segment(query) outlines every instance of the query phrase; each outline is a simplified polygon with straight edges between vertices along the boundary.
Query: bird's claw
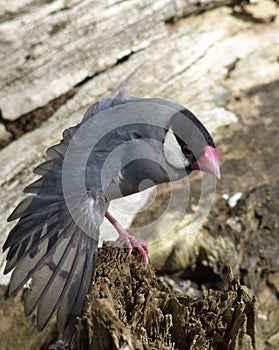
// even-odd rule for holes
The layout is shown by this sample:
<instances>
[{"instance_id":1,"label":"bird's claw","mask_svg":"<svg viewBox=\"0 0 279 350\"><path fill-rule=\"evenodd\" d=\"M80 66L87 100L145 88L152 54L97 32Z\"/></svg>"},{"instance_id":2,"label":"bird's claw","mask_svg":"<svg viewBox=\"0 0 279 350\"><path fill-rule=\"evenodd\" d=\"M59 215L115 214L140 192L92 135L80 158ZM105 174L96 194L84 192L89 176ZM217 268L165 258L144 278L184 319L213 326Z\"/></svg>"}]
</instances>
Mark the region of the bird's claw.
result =
<instances>
[{"instance_id":1,"label":"bird's claw","mask_svg":"<svg viewBox=\"0 0 279 350\"><path fill-rule=\"evenodd\" d=\"M132 255L131 254L134 248L137 249L142 257L144 263L147 264L148 264L148 246L143 242L128 234L128 232L123 230L119 235L118 241L120 242L124 242L126 246L128 249L128 255Z\"/></svg>"},{"instance_id":2,"label":"bird's claw","mask_svg":"<svg viewBox=\"0 0 279 350\"><path fill-rule=\"evenodd\" d=\"M133 249L136 248L139 252L142 257L143 261L147 266L148 262L148 246L143 242L130 235L115 218L113 218L111 214L108 212L106 212L106 217L111 223L117 231L119 235L118 240L118 242L124 242L126 246L128 249L128 255L131 255Z\"/></svg>"}]
</instances>

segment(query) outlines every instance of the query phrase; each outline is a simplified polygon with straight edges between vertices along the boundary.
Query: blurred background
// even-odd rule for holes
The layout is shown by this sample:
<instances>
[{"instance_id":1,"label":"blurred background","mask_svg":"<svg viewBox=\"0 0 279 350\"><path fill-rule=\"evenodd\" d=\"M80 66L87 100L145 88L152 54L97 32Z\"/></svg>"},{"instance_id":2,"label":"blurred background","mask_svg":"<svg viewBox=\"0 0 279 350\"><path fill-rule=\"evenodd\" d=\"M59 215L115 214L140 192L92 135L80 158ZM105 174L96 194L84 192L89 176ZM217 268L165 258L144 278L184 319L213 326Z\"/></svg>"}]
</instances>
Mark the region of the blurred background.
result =
<instances>
[{"instance_id":1,"label":"blurred background","mask_svg":"<svg viewBox=\"0 0 279 350\"><path fill-rule=\"evenodd\" d=\"M14 0L10 1L0 0L0 178L1 190L0 213L0 247L4 242L12 225L5 220L23 197L22 190L34 179L33 168L44 160L46 148L59 141L63 130L79 122L88 106L105 96L113 96L123 87L128 94L146 97L160 97L181 103L191 109L215 136L221 164L221 179L217 185L214 203L208 217L193 235L187 234L187 226L195 214L200 194L200 176L194 173L190 181L191 194L188 209L184 218L171 234L150 247L151 262L158 272L173 289L197 298L206 289L225 290L228 286L228 266L240 278L240 282L253 292L257 299L258 316L256 337L258 349L279 349L279 185L278 167L279 161L279 13L278 0L241 1L211 0L190 1L150 0L103 1L83 0ZM7 285L10 277L2 275L5 256L0 254L0 349L45 349L58 335L53 321L42 334L36 334L34 318L24 319L22 295L7 299ZM169 186L163 185L157 189L156 200L148 201L148 195L133 200L133 214L124 210L123 225L137 227L158 218L169 199ZM182 181L171 189L178 197L183 185ZM173 220L175 212L170 214L169 221ZM139 215L134 214L141 208Z\"/></svg>"}]
</instances>

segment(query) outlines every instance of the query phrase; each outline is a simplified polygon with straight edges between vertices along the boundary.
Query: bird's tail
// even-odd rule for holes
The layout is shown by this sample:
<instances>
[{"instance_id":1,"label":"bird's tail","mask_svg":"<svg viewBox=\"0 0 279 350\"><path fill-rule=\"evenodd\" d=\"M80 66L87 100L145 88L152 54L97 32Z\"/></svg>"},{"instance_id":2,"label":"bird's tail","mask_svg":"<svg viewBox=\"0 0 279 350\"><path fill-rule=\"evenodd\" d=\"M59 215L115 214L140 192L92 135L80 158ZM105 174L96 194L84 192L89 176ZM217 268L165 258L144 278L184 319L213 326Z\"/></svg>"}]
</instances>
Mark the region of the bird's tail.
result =
<instances>
[{"instance_id":1,"label":"bird's tail","mask_svg":"<svg viewBox=\"0 0 279 350\"><path fill-rule=\"evenodd\" d=\"M35 168L34 172L42 176L39 180L27 187L24 192L34 193L23 200L9 217L8 221L20 219L10 233L4 245L3 250L9 249L7 256L7 261L4 274L13 270L10 285L10 294L14 294L25 284L31 280L30 284L24 295L25 311L26 315L30 315L37 308L37 326L39 331L43 329L53 313L58 309L57 316L59 328L64 332L65 338L70 338L73 332L76 316L81 314L84 298L88 292L92 282L97 252L99 225L94 217L94 213L99 204L102 209L104 204L86 194L72 200L73 206L70 211L65 199L62 186L62 164L67 147L78 127L74 127L64 131L61 143L50 148L47 153L52 159ZM78 221L85 222L85 226L81 226ZM81 228L86 226L86 230Z\"/></svg>"}]
</instances>

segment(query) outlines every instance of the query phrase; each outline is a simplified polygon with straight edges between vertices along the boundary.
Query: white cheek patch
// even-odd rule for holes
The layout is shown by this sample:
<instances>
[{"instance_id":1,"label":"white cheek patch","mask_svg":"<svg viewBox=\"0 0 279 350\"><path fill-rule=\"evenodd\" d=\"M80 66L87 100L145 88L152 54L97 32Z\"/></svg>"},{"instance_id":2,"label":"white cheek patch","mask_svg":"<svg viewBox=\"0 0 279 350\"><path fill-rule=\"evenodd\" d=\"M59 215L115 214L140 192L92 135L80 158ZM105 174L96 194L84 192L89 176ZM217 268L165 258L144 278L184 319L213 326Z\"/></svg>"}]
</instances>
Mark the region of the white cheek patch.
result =
<instances>
[{"instance_id":1,"label":"white cheek patch","mask_svg":"<svg viewBox=\"0 0 279 350\"><path fill-rule=\"evenodd\" d=\"M185 156L182 151L180 146L171 128L170 128L168 132L166 134L163 146L163 149L164 155L168 163L174 167L179 169L183 169L189 166L189 161Z\"/></svg>"}]
</instances>

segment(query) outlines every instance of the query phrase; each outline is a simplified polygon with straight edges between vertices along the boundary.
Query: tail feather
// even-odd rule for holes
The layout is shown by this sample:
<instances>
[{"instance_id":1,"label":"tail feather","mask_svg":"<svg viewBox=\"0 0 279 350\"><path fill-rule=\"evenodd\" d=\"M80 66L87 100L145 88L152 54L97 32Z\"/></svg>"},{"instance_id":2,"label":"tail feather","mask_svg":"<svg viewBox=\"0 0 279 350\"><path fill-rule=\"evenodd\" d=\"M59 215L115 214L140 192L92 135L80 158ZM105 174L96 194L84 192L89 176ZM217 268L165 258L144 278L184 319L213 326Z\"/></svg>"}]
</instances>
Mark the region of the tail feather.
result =
<instances>
[{"instance_id":1,"label":"tail feather","mask_svg":"<svg viewBox=\"0 0 279 350\"><path fill-rule=\"evenodd\" d=\"M58 311L57 318L58 324L62 325L66 337L69 337L72 333L74 329L74 319L72 318L72 314L78 314L83 305L85 295L88 293L87 281L90 281L90 286L94 277L91 272L95 265L97 248L94 241L88 237L84 237L83 247L81 256L77 266L76 271L73 277L73 282L69 289L68 295L64 298Z\"/></svg>"},{"instance_id":2,"label":"tail feather","mask_svg":"<svg viewBox=\"0 0 279 350\"><path fill-rule=\"evenodd\" d=\"M34 288L29 289L24 295L26 312L29 315L38 305L38 329L42 330L52 315L60 305L63 298L72 298L70 286L75 282L75 275L79 273L78 264L81 260L81 265L83 268L84 261L82 261L81 244L84 236L79 236L79 242L75 244L76 237L72 236L69 241L63 252L59 252L56 258L55 254L53 259L47 267L45 265L40 271L40 275L34 277ZM86 294L88 291L88 285L91 281L92 277L86 280ZM71 316L80 312L82 305L74 314L72 310L68 310ZM91 250L90 255L92 261L92 254L96 254L96 250ZM55 259L58 258L57 264L56 266ZM42 280L42 275L46 276Z\"/></svg>"},{"instance_id":3,"label":"tail feather","mask_svg":"<svg viewBox=\"0 0 279 350\"><path fill-rule=\"evenodd\" d=\"M59 253L59 260L56 265L54 261L54 256L43 266L33 278L29 289L25 292L24 296L25 304L25 313L28 317L32 313L37 306L42 302L45 295L51 286L53 292L59 291L55 287L55 280L59 274L66 276L66 269L63 268L66 259L70 259L73 257L67 254L70 250L75 237L73 236L65 241L64 247L60 246L61 251ZM47 305L49 311L53 307L52 303ZM44 276L44 278L41 277Z\"/></svg>"}]
</instances>

